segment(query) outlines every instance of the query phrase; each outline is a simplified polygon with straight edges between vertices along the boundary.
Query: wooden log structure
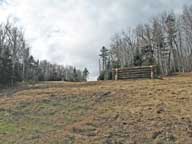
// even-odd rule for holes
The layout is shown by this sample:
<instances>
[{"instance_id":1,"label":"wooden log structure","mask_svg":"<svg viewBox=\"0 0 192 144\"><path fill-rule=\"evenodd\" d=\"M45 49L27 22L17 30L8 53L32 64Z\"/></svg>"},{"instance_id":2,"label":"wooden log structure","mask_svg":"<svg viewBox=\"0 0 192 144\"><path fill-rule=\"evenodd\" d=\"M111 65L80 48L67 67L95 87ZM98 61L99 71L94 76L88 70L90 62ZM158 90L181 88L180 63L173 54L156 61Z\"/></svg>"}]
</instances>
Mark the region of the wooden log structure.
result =
<instances>
[{"instance_id":1,"label":"wooden log structure","mask_svg":"<svg viewBox=\"0 0 192 144\"><path fill-rule=\"evenodd\" d=\"M116 80L134 79L145 79L145 78L149 79L153 79L157 77L157 66L153 65L151 66L145 66L133 67L125 68L113 69L112 76L113 74L113 79Z\"/></svg>"}]
</instances>

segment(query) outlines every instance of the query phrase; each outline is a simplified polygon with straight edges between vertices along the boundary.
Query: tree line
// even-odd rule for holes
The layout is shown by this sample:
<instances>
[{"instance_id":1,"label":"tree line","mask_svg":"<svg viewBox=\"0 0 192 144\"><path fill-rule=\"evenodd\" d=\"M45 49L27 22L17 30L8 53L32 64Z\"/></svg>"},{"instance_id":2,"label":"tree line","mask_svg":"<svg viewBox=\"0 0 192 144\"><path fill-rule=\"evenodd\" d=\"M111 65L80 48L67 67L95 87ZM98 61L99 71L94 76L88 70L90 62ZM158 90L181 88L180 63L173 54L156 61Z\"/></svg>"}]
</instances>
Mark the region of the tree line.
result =
<instances>
[{"instance_id":1,"label":"tree line","mask_svg":"<svg viewBox=\"0 0 192 144\"><path fill-rule=\"evenodd\" d=\"M83 71L82 71L72 66L69 66L65 67L61 65L53 64L45 60L41 61L39 60L35 60L35 59L30 53L30 49L29 45L25 39L23 30L19 28L12 23L9 20L5 23L0 24L0 84L3 85L13 85L17 82L28 81L62 81L60 80L67 81L86 81L89 73L86 67Z\"/></svg>"},{"instance_id":2,"label":"tree line","mask_svg":"<svg viewBox=\"0 0 192 144\"><path fill-rule=\"evenodd\" d=\"M168 75L174 72L190 72L192 69L192 6L184 6L182 14L177 14L173 12L165 12L157 16L152 18L148 23L138 25L134 28L114 34L111 40L109 48L103 47L100 52L100 61L99 63L100 75L98 79L111 79L111 74L112 68L118 68L138 66L157 65L159 73L163 75Z\"/></svg>"}]
</instances>

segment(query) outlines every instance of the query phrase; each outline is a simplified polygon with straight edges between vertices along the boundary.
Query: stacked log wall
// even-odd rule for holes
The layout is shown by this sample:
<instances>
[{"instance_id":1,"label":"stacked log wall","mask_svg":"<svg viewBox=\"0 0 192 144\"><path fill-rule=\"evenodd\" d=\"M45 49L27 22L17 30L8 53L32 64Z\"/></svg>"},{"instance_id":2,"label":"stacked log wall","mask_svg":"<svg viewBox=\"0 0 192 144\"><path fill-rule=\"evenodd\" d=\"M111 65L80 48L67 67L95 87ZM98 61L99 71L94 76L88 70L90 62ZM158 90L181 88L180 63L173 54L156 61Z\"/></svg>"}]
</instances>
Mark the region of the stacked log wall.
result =
<instances>
[{"instance_id":1,"label":"stacked log wall","mask_svg":"<svg viewBox=\"0 0 192 144\"><path fill-rule=\"evenodd\" d=\"M142 66L138 67L124 68L117 69L113 69L113 79L116 80L134 79L153 79L157 77L157 66Z\"/></svg>"}]
</instances>

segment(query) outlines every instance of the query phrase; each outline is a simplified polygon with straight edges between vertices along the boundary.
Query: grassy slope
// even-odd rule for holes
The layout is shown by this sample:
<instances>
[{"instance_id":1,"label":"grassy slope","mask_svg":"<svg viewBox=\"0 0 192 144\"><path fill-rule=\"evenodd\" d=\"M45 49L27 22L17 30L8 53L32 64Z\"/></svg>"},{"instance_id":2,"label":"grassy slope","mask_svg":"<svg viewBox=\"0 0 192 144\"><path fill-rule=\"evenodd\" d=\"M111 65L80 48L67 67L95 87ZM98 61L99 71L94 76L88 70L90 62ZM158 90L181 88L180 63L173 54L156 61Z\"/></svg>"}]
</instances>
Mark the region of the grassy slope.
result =
<instances>
[{"instance_id":1,"label":"grassy slope","mask_svg":"<svg viewBox=\"0 0 192 144\"><path fill-rule=\"evenodd\" d=\"M4 97L0 98L0 143L5 144L80 144L151 144L155 143L164 144L191 144L192 140L192 75L166 78L163 80L152 80L124 81L113 82L109 81L105 82L75 83L53 83L37 85L30 89L17 92L14 97Z\"/></svg>"}]
</instances>

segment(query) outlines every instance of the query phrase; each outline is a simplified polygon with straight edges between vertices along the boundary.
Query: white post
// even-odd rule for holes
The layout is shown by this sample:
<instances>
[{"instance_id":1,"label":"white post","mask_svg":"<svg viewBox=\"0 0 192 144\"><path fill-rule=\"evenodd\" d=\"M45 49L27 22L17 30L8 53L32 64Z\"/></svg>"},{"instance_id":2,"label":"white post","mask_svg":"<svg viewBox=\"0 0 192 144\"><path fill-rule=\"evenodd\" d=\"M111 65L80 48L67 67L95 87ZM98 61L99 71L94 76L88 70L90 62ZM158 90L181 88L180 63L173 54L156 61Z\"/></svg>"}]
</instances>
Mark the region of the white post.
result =
<instances>
[{"instance_id":1,"label":"white post","mask_svg":"<svg viewBox=\"0 0 192 144\"><path fill-rule=\"evenodd\" d=\"M149 66L151 67L151 79L154 79L154 75L153 66Z\"/></svg>"},{"instance_id":2,"label":"white post","mask_svg":"<svg viewBox=\"0 0 192 144\"><path fill-rule=\"evenodd\" d=\"M115 80L118 80L118 69L116 67L115 72Z\"/></svg>"}]
</instances>

